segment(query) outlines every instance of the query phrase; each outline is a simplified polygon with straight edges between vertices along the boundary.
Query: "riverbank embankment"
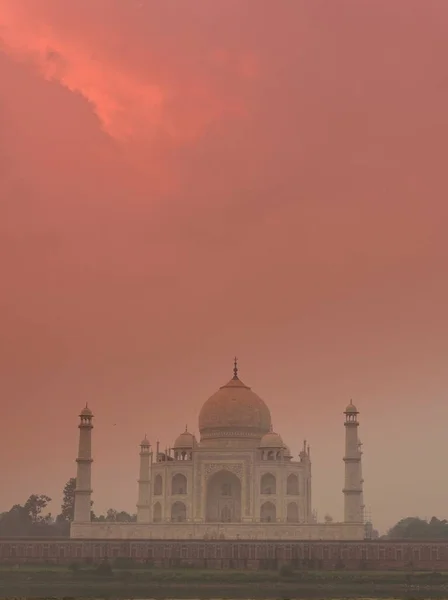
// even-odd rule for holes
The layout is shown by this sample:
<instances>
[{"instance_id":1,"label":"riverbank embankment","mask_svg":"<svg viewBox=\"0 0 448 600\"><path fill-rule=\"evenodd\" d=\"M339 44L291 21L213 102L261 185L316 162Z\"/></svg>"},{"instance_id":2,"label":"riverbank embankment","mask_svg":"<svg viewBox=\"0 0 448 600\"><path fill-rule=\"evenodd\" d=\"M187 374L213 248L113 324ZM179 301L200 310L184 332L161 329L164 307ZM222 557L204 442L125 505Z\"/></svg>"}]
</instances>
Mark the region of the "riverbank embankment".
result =
<instances>
[{"instance_id":1,"label":"riverbank embankment","mask_svg":"<svg viewBox=\"0 0 448 600\"><path fill-rule=\"evenodd\" d=\"M63 567L22 565L0 567L0 597L22 596L43 597L95 597L102 596L144 598L205 598L209 597L230 598L265 598L330 597L334 598L377 597L403 597L448 598L448 573L387 571L383 572L353 571L307 571L286 569L278 571L252 571L180 569L176 570L137 568L115 568L108 564L103 564L96 567L82 567L74 565L68 569Z\"/></svg>"}]
</instances>

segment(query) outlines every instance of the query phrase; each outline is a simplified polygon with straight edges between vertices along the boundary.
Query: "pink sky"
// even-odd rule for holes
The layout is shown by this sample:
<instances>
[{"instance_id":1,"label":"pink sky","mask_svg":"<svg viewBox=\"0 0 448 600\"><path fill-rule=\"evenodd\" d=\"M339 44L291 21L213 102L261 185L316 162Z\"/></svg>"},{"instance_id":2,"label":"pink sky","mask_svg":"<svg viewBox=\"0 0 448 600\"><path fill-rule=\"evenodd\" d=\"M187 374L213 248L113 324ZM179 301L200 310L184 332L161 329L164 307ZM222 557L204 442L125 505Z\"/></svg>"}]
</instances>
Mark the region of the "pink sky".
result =
<instances>
[{"instance_id":1,"label":"pink sky","mask_svg":"<svg viewBox=\"0 0 448 600\"><path fill-rule=\"evenodd\" d=\"M26 500L30 493L46 493L54 498L53 513L58 511L63 484L75 473L78 412L87 400L94 413L94 501L98 512L110 508L135 510L139 443L144 433L169 445L186 424L195 431L201 403L231 376L233 355L239 355L241 376L270 406L275 426L296 454L306 437L312 445L314 505L320 516L342 517L344 427L342 410L352 397L361 412L366 502L376 525L383 530L405 515L447 517L448 483L445 476L448 370L447 192L448 112L448 5L446 0L186 0L0 0L0 272L3 278L0 299L0 435L1 511Z\"/></svg>"}]
</instances>

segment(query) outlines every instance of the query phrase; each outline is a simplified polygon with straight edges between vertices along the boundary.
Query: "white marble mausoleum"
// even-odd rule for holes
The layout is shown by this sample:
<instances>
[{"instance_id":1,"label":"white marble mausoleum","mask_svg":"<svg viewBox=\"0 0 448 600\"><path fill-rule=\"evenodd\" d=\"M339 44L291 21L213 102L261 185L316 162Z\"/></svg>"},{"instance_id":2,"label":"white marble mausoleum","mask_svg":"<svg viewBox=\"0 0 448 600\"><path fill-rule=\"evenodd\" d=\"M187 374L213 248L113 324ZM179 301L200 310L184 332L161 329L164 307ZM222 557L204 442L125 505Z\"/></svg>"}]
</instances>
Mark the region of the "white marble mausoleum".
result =
<instances>
[{"instance_id":1,"label":"white marble mausoleum","mask_svg":"<svg viewBox=\"0 0 448 600\"><path fill-rule=\"evenodd\" d=\"M348 540L364 539L364 509L360 443L358 437L358 411L351 402L345 410L345 446L344 521L317 523L312 508L310 448L305 441L298 456L294 457L280 435L274 431L269 408L262 399L240 380L236 360L233 377L206 401L199 414L199 440L186 429L177 438L172 447L161 451L159 443L153 449L146 437L140 444L140 470L138 482L137 522L91 522L91 483L93 414L87 406L81 411L79 427L80 431L74 521L71 526L71 538L96 539L197 539Z\"/></svg>"}]
</instances>

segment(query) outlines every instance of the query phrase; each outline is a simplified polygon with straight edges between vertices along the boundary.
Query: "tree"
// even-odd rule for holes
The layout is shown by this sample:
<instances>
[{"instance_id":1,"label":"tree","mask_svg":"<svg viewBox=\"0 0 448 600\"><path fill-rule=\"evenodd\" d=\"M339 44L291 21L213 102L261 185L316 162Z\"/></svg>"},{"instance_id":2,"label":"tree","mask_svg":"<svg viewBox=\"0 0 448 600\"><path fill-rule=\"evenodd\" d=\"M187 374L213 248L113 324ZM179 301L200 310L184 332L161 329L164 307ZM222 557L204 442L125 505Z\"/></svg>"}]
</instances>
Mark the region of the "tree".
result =
<instances>
[{"instance_id":1,"label":"tree","mask_svg":"<svg viewBox=\"0 0 448 600\"><path fill-rule=\"evenodd\" d=\"M72 522L74 518L75 488L76 490L76 478L70 478L65 485L63 492L63 498L61 508L61 512L59 516L59 520L63 521Z\"/></svg>"},{"instance_id":2,"label":"tree","mask_svg":"<svg viewBox=\"0 0 448 600\"><path fill-rule=\"evenodd\" d=\"M125 511L119 511L111 508L107 510L106 515L94 516L93 520L101 522L135 522L137 518L135 514L133 515Z\"/></svg>"},{"instance_id":3,"label":"tree","mask_svg":"<svg viewBox=\"0 0 448 600\"><path fill-rule=\"evenodd\" d=\"M393 539L433 539L448 538L448 522L445 520L440 520L433 516L430 521L425 520L417 517L408 517L401 520L389 530L387 537Z\"/></svg>"},{"instance_id":4,"label":"tree","mask_svg":"<svg viewBox=\"0 0 448 600\"><path fill-rule=\"evenodd\" d=\"M10 510L3 514L0 523L0 536L4 537L21 536L26 536L29 534L31 525L29 517L22 505L14 505Z\"/></svg>"},{"instance_id":5,"label":"tree","mask_svg":"<svg viewBox=\"0 0 448 600\"><path fill-rule=\"evenodd\" d=\"M119 522L134 522L138 519L136 514L131 514L125 511L118 511L116 517L116 521Z\"/></svg>"},{"instance_id":6,"label":"tree","mask_svg":"<svg viewBox=\"0 0 448 600\"><path fill-rule=\"evenodd\" d=\"M0 536L22 536L45 535L55 535L56 533L53 520L50 513L45 514L43 513L51 500L48 496L44 495L33 494L28 499L23 506L18 504L13 506L8 512L4 514L0 520Z\"/></svg>"},{"instance_id":7,"label":"tree","mask_svg":"<svg viewBox=\"0 0 448 600\"><path fill-rule=\"evenodd\" d=\"M32 494L28 499L23 508L26 512L32 524L47 523L51 520L51 514L48 514L45 516L42 515L42 511L45 510L49 502L51 502L51 498L45 495L40 495Z\"/></svg>"},{"instance_id":8,"label":"tree","mask_svg":"<svg viewBox=\"0 0 448 600\"><path fill-rule=\"evenodd\" d=\"M76 483L76 478L71 477L67 482L64 487L63 492L63 498L61 506L61 513L57 517L57 522L61 524L65 524L65 528L63 525L63 531L68 531L67 525L74 520L75 499ZM97 520L93 510L91 510L91 520ZM91 501L91 507L93 507L93 501Z\"/></svg>"},{"instance_id":9,"label":"tree","mask_svg":"<svg viewBox=\"0 0 448 600\"><path fill-rule=\"evenodd\" d=\"M117 516L118 514L117 510L111 508L107 510L107 511L105 519L106 521L113 522L117 521Z\"/></svg>"}]
</instances>

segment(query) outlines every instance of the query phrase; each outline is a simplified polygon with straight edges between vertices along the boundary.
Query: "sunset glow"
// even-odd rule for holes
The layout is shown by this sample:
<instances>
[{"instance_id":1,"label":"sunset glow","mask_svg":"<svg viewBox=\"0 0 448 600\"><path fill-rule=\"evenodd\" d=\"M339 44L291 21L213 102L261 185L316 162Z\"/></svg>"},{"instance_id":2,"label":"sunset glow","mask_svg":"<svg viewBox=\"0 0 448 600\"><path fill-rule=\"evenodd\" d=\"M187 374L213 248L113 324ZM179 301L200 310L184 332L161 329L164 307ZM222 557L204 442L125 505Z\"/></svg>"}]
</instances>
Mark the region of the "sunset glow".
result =
<instances>
[{"instance_id":1,"label":"sunset glow","mask_svg":"<svg viewBox=\"0 0 448 600\"><path fill-rule=\"evenodd\" d=\"M273 422L296 455L307 438L312 450L314 507L341 519L344 441L343 410L352 397L360 412L366 506L381 531L407 515L445 518L448 485L440 474L445 454L448 379L447 180L448 85L446 81L448 4L445 0L281 0L173 0L161 3L144 0L0 0L0 271L2 275L0 371L0 471L7 481L0 496L0 512L35 492L50 495L57 513L63 485L75 472L78 411L88 402L95 415L93 483L95 507L134 510L138 472L138 446L146 431L151 442L169 445L186 425L195 433L200 406L231 377L234 354L239 356L241 378L270 406Z\"/></svg>"}]
</instances>

